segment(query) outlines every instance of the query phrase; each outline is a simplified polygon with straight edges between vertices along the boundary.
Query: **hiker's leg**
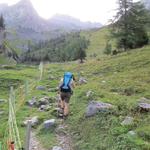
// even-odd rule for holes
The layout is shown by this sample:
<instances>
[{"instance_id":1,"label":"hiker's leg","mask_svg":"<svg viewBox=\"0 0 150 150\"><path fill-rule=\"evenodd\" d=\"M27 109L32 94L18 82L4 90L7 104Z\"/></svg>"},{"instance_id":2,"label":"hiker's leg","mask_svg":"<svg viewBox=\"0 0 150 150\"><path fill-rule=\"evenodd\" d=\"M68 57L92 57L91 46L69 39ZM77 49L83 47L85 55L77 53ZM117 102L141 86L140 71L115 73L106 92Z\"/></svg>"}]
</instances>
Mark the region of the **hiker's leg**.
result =
<instances>
[{"instance_id":1,"label":"hiker's leg","mask_svg":"<svg viewBox=\"0 0 150 150\"><path fill-rule=\"evenodd\" d=\"M64 116L67 116L69 113L69 103L71 95L70 93L66 93L66 95L64 103L65 104L64 111Z\"/></svg>"},{"instance_id":2,"label":"hiker's leg","mask_svg":"<svg viewBox=\"0 0 150 150\"><path fill-rule=\"evenodd\" d=\"M60 95L61 99L60 102L60 106L63 110L65 106L64 100L65 98L64 93L61 93Z\"/></svg>"},{"instance_id":3,"label":"hiker's leg","mask_svg":"<svg viewBox=\"0 0 150 150\"><path fill-rule=\"evenodd\" d=\"M64 109L65 108L65 104L64 100L61 100L60 103L61 108Z\"/></svg>"},{"instance_id":4,"label":"hiker's leg","mask_svg":"<svg viewBox=\"0 0 150 150\"><path fill-rule=\"evenodd\" d=\"M69 112L69 103L67 103L65 102L64 112L64 116L68 116Z\"/></svg>"}]
</instances>

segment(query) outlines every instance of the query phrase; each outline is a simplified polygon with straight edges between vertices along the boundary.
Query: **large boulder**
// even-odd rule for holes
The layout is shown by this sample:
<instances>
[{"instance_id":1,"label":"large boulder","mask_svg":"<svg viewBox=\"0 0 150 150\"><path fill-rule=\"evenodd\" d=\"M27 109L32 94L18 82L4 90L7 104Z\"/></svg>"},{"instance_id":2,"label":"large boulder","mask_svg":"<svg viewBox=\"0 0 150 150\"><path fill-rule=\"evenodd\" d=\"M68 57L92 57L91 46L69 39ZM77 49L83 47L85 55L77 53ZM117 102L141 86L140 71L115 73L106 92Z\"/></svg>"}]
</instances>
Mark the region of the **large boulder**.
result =
<instances>
[{"instance_id":1,"label":"large boulder","mask_svg":"<svg viewBox=\"0 0 150 150\"><path fill-rule=\"evenodd\" d=\"M85 116L88 117L93 116L99 112L104 112L109 110L113 108L113 105L112 105L108 103L93 101L91 101L88 105L88 107L87 107Z\"/></svg>"},{"instance_id":2,"label":"large boulder","mask_svg":"<svg viewBox=\"0 0 150 150\"><path fill-rule=\"evenodd\" d=\"M144 98L144 97L140 99L138 103L138 107L140 111L142 111L146 112L150 111L150 99Z\"/></svg>"}]
</instances>

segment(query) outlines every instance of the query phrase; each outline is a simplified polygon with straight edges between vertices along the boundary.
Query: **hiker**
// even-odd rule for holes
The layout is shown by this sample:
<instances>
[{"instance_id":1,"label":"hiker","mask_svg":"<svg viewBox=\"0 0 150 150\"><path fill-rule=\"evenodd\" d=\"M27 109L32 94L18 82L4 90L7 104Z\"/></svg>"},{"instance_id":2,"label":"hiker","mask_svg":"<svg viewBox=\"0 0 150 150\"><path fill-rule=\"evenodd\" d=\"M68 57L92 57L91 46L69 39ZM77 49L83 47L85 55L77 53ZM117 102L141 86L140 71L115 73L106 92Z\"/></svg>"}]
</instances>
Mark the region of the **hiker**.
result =
<instances>
[{"instance_id":1,"label":"hiker","mask_svg":"<svg viewBox=\"0 0 150 150\"><path fill-rule=\"evenodd\" d=\"M61 80L59 86L59 92L61 100L60 101L60 106L63 111L63 117L66 118L68 116L69 112L69 103L71 96L73 93L73 89L75 86L74 82L75 80L75 79L72 73L70 72L66 72L65 71L64 76Z\"/></svg>"}]
</instances>

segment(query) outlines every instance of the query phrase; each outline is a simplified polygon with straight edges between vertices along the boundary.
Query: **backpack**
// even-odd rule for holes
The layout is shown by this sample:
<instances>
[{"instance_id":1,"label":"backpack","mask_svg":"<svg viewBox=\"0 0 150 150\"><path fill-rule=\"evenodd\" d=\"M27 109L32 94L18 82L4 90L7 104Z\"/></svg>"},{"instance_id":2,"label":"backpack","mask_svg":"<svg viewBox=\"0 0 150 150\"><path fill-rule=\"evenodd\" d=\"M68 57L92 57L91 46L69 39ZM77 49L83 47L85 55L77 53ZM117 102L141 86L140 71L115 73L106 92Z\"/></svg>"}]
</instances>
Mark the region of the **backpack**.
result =
<instances>
[{"instance_id":1,"label":"backpack","mask_svg":"<svg viewBox=\"0 0 150 150\"><path fill-rule=\"evenodd\" d=\"M60 91L63 92L70 92L71 94L72 91L70 86L70 82L71 82L73 76L72 73L68 72L67 71L64 75L63 80L63 82L61 86L60 87Z\"/></svg>"}]
</instances>

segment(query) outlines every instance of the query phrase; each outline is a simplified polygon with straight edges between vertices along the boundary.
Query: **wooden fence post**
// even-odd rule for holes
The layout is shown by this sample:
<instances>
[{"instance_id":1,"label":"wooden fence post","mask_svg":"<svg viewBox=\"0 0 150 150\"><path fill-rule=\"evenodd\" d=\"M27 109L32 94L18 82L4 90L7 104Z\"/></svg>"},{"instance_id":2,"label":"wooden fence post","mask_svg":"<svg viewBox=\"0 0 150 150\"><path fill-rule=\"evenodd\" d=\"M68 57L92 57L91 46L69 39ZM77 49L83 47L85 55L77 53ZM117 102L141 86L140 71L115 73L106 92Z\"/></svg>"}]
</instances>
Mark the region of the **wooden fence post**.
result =
<instances>
[{"instance_id":1,"label":"wooden fence post","mask_svg":"<svg viewBox=\"0 0 150 150\"><path fill-rule=\"evenodd\" d=\"M29 150L30 148L30 141L31 127L31 120L29 120L27 124L27 128L26 137L26 144L25 142L26 146L25 144L25 150Z\"/></svg>"}]
</instances>

